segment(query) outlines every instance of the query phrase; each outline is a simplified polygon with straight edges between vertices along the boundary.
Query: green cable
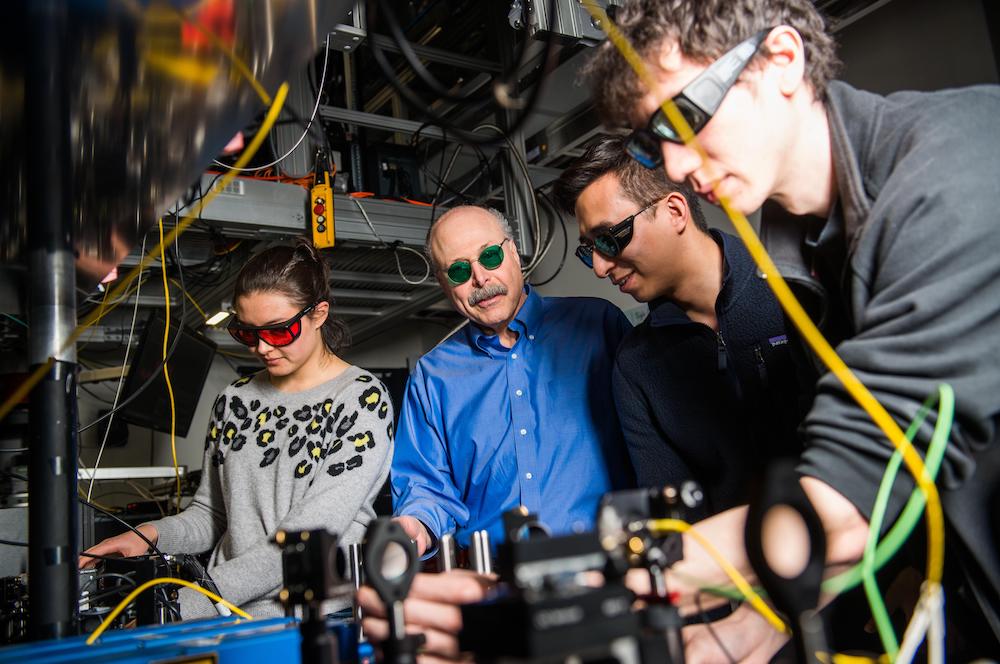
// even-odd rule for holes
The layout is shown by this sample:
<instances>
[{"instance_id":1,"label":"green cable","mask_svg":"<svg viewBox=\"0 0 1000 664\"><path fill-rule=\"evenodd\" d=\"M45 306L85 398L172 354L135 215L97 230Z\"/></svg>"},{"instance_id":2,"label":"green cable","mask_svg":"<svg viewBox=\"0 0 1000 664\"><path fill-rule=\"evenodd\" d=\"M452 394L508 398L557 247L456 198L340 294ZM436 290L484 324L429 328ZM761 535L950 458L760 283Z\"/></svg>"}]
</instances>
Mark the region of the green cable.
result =
<instances>
[{"instance_id":1,"label":"green cable","mask_svg":"<svg viewBox=\"0 0 1000 664\"><path fill-rule=\"evenodd\" d=\"M26 328L30 327L27 324L18 318L8 313L3 312L2 315L23 326Z\"/></svg>"},{"instance_id":2,"label":"green cable","mask_svg":"<svg viewBox=\"0 0 1000 664\"><path fill-rule=\"evenodd\" d=\"M880 542L876 550L874 567L876 571L892 558L912 532L918 521L924 506L925 498L916 486L901 515L885 538ZM940 384L939 389L939 415L930 444L925 464L932 479L936 477L942 460L953 422L955 402L953 389L948 384ZM822 588L825 593L839 594L856 586L862 581L862 563L858 563L848 570L824 582ZM923 423L934 400L933 395L924 403L906 434L908 439L912 439L919 427Z\"/></svg>"},{"instance_id":3,"label":"green cable","mask_svg":"<svg viewBox=\"0 0 1000 664\"><path fill-rule=\"evenodd\" d=\"M952 426L954 413L954 392L950 385L940 384L937 395L928 397L907 430L906 435L911 442L935 403L939 405L939 415L927 454L926 465L932 478L936 478ZM893 557L915 528L924 506L924 496L916 486L900 517L887 535L874 550L873 572L881 568ZM864 572L864 559L862 562L824 582L822 588L826 593L839 594L862 583ZM898 451L890 458L878 495L882 496L884 486L891 486L901 463L901 455ZM733 599L743 599L742 594L733 587L700 584L700 589L708 593ZM879 511L879 498L877 498L871 521L879 520L879 527L869 532L879 532L884 518L885 504ZM886 490L886 503L889 494Z\"/></svg>"},{"instance_id":4,"label":"green cable","mask_svg":"<svg viewBox=\"0 0 1000 664\"><path fill-rule=\"evenodd\" d=\"M899 644L875 577L876 546L891 494L902 459L901 455L897 450L888 463L875 501L861 565L862 581L882 644L891 662L896 659L899 649ZM950 432L953 413L953 394L949 386L941 385L937 400L931 395L925 402L905 435L911 442L933 406L940 404L938 410L943 416L939 417L928 453L928 471L935 477L944 447L938 434L939 430ZM942 426L946 421L948 426ZM915 490L915 496L920 497Z\"/></svg>"}]
</instances>

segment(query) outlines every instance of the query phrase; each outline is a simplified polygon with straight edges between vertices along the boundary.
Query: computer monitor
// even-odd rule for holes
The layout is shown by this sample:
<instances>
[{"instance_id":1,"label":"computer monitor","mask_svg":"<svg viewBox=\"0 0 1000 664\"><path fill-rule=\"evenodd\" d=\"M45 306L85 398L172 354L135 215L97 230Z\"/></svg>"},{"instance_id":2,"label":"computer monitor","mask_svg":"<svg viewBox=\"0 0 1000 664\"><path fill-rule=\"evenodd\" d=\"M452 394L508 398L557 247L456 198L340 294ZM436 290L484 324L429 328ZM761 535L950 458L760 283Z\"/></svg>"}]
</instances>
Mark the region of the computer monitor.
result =
<instances>
[{"instance_id":1,"label":"computer monitor","mask_svg":"<svg viewBox=\"0 0 1000 664\"><path fill-rule=\"evenodd\" d=\"M176 347L167 364L174 398L177 436L186 436L188 432L216 351L216 343L188 328L183 328ZM162 371L138 396L119 412L120 417L130 423L169 433L171 425L171 407L165 378ZM162 364L165 314L157 309L148 319L126 381L122 399L130 397ZM167 346L168 352L178 330L177 322L172 320Z\"/></svg>"}]
</instances>

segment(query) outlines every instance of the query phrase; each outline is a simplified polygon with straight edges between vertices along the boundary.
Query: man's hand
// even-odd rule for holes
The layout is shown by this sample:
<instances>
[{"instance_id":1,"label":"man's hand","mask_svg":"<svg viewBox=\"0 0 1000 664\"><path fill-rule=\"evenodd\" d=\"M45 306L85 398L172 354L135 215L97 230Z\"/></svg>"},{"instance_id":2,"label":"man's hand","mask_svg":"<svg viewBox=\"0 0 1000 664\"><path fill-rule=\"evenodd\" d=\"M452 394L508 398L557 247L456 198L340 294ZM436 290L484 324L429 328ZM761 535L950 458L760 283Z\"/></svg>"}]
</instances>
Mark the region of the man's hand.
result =
<instances>
[{"instance_id":1,"label":"man's hand","mask_svg":"<svg viewBox=\"0 0 1000 664\"><path fill-rule=\"evenodd\" d=\"M467 570L455 570L450 572L438 574L418 574L415 578L408 597L403 604L408 633L425 633L426 641L419 658L422 663L440 661L452 661L463 659L458 647L458 634L462 626L459 605L479 601L485 598L487 591L496 584L495 577L477 574ZM364 615L363 626L366 636L377 645L388 638L389 632L385 608L373 589L366 586L359 589L358 598Z\"/></svg>"},{"instance_id":2,"label":"man's hand","mask_svg":"<svg viewBox=\"0 0 1000 664\"><path fill-rule=\"evenodd\" d=\"M706 624L687 625L682 630L685 652L685 661L689 664L710 664L733 661L752 664L766 664L788 640L788 636L777 631L759 614L748 605L744 604L730 615L723 619L711 623L714 637ZM725 650L720 646L720 642L725 646Z\"/></svg>"},{"instance_id":3,"label":"man's hand","mask_svg":"<svg viewBox=\"0 0 1000 664\"><path fill-rule=\"evenodd\" d=\"M131 531L106 539L84 552L102 556L114 556L131 557L143 555L149 552L149 545L140 537ZM137 529L155 544L158 539L158 533L155 527L145 523ZM98 559L81 554L78 564L80 568L92 567Z\"/></svg>"},{"instance_id":4,"label":"man's hand","mask_svg":"<svg viewBox=\"0 0 1000 664\"><path fill-rule=\"evenodd\" d=\"M403 529L410 539L415 540L418 552L418 556L422 556L430 547L431 539L429 532L422 522L417 518L410 516L399 516L394 519Z\"/></svg>"}]
</instances>

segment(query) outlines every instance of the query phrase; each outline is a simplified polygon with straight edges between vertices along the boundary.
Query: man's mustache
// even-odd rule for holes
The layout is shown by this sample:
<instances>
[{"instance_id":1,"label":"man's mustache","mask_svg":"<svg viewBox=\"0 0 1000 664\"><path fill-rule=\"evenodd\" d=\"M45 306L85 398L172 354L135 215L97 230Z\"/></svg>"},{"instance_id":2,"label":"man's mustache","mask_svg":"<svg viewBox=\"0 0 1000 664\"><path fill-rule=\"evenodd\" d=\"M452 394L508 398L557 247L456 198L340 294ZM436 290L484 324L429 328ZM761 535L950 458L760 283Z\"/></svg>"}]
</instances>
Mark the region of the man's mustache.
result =
<instances>
[{"instance_id":1,"label":"man's mustache","mask_svg":"<svg viewBox=\"0 0 1000 664\"><path fill-rule=\"evenodd\" d=\"M498 295L505 295L509 292L503 284L496 283L489 284L481 288L474 289L470 294L467 299L469 306L473 307L482 301Z\"/></svg>"}]
</instances>

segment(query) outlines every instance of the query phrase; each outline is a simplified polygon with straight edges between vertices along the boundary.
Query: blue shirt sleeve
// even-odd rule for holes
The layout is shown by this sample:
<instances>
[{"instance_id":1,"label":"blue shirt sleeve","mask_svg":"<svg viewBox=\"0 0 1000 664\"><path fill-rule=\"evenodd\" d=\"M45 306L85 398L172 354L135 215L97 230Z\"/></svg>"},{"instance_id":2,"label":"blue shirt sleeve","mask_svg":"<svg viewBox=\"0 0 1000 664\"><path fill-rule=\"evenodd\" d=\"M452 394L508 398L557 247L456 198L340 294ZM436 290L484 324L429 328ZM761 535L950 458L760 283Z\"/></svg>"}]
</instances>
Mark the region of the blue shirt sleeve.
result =
<instances>
[{"instance_id":1,"label":"blue shirt sleeve","mask_svg":"<svg viewBox=\"0 0 1000 664\"><path fill-rule=\"evenodd\" d=\"M440 403L428 388L420 363L408 381L397 432L391 477L394 511L395 516L412 516L422 521L436 539L465 525L469 518L469 512L452 478L446 440L441 431Z\"/></svg>"}]
</instances>

